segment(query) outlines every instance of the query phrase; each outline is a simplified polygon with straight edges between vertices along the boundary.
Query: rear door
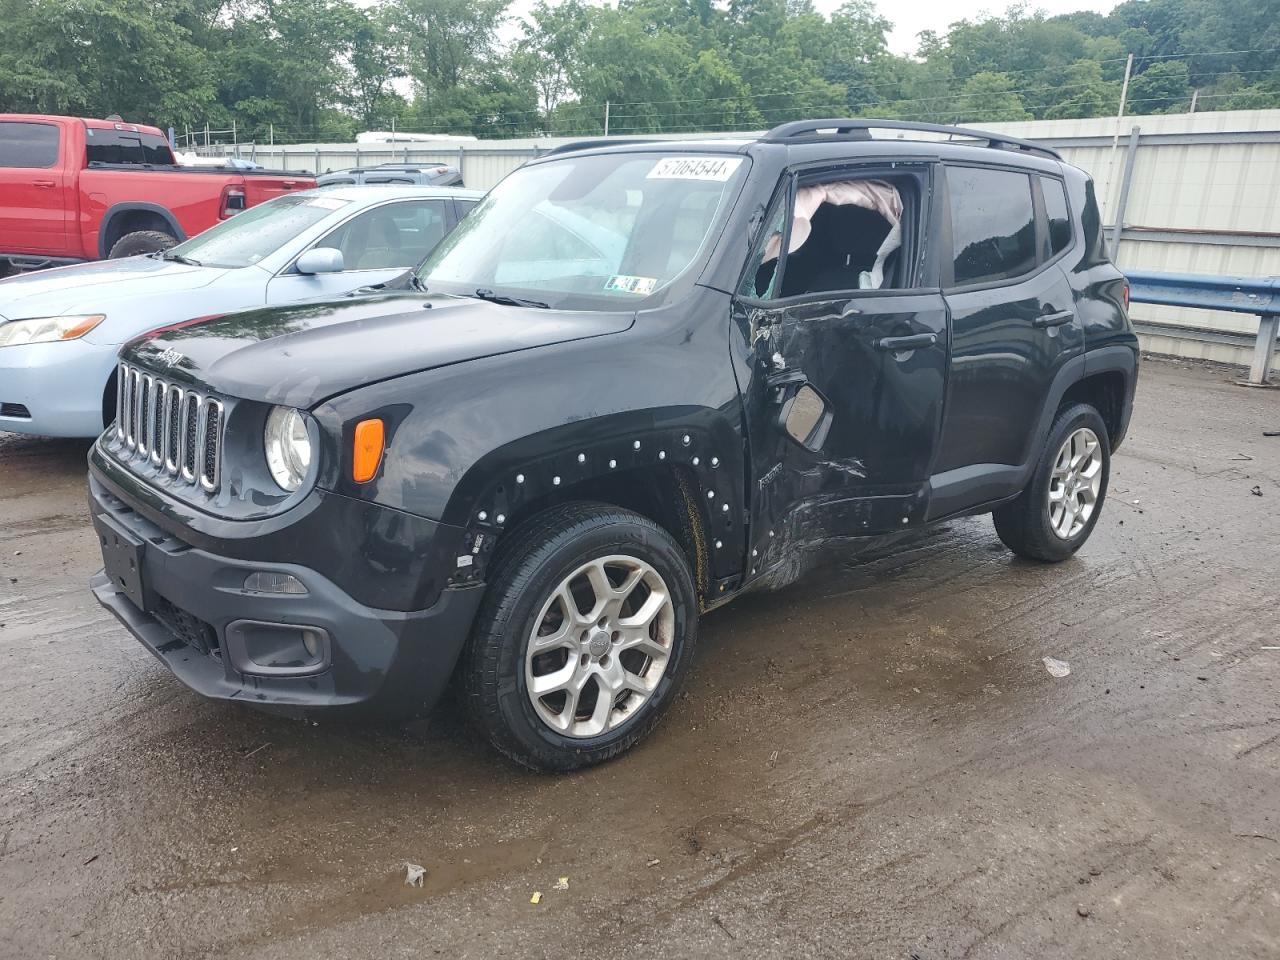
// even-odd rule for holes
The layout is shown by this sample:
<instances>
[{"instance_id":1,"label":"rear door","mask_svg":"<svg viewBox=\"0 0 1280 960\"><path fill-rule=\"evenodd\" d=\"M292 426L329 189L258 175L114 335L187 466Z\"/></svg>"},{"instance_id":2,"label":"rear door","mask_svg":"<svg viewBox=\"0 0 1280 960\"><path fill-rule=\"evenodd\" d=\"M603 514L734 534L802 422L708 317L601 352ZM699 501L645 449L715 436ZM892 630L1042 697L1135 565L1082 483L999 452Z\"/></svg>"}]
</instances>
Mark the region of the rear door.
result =
<instances>
[{"instance_id":1,"label":"rear door","mask_svg":"<svg viewBox=\"0 0 1280 960\"><path fill-rule=\"evenodd\" d=\"M758 548L767 552L763 565L774 566L795 547L806 548L827 539L883 533L923 516L929 474L941 420L947 361L947 309L922 243L931 214L932 169L929 164L903 164L890 173L905 198L903 245L881 288L858 288L858 269L845 269L860 241L837 218L820 236L816 214L812 236L774 262L769 256L769 240L794 223L794 191L775 205L763 241L735 299L735 316L753 347L753 375L745 393L755 494L752 512ZM869 168L848 169L819 176L839 180L880 178L886 171ZM822 265L802 263L807 252L819 255Z\"/></svg>"},{"instance_id":2,"label":"rear door","mask_svg":"<svg viewBox=\"0 0 1280 960\"><path fill-rule=\"evenodd\" d=\"M1067 359L1083 350L1083 332L1074 311L1073 293L1059 265L1046 221L1041 176L1022 169L948 164L945 168L951 257L943 266L946 300L952 315L952 360L937 473L965 470L970 474L989 473L995 485L971 484L970 504L945 503L948 508L967 506L1011 492L994 488L1019 476L1017 469L1038 451L1037 436L1039 417L1055 375ZM1047 185L1061 191L1061 180L1049 177Z\"/></svg>"},{"instance_id":3,"label":"rear door","mask_svg":"<svg viewBox=\"0 0 1280 960\"><path fill-rule=\"evenodd\" d=\"M0 195L4 198L0 205L0 253L67 255L67 230L69 190L68 175L61 161L61 128L53 122L0 120Z\"/></svg>"},{"instance_id":4,"label":"rear door","mask_svg":"<svg viewBox=\"0 0 1280 960\"><path fill-rule=\"evenodd\" d=\"M337 273L309 275L298 273L293 263L271 280L268 286L268 303L282 303L340 294L363 287L387 282L418 266L443 238L454 223L452 207L448 200L442 199L410 199L388 202L359 213L337 227L311 247L334 247L343 253L344 270Z\"/></svg>"}]
</instances>

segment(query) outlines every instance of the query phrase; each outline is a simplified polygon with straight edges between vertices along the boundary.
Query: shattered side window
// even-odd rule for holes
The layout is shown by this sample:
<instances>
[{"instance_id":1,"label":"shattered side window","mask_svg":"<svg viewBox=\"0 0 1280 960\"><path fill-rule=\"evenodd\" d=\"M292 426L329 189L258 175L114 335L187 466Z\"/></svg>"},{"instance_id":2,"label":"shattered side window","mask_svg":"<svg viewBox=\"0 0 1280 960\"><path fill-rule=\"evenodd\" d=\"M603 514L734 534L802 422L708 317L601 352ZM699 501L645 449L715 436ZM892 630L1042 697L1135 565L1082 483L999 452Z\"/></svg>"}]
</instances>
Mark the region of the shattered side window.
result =
<instances>
[{"instance_id":1,"label":"shattered side window","mask_svg":"<svg viewBox=\"0 0 1280 960\"><path fill-rule=\"evenodd\" d=\"M748 269L738 291L738 295L752 299L773 299L777 297L779 254L789 203L784 197L768 216L768 222L758 236Z\"/></svg>"}]
</instances>

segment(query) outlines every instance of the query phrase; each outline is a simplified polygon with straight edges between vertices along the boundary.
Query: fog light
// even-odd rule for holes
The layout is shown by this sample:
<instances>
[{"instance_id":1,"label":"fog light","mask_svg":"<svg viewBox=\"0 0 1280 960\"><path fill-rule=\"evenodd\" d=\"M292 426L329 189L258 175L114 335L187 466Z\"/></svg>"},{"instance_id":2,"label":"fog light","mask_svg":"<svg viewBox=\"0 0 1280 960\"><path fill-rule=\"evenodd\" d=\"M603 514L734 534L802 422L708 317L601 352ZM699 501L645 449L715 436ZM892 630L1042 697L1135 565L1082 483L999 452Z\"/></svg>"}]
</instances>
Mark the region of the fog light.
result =
<instances>
[{"instance_id":1,"label":"fog light","mask_svg":"<svg viewBox=\"0 0 1280 960\"><path fill-rule=\"evenodd\" d=\"M317 674L330 667L332 643L326 630L320 627L258 621L240 620L229 623L225 630L225 648L233 667L239 672L249 675L282 677L291 676L299 677Z\"/></svg>"},{"instance_id":2,"label":"fog light","mask_svg":"<svg viewBox=\"0 0 1280 960\"><path fill-rule=\"evenodd\" d=\"M246 577L244 584L244 589L249 592L295 595L306 595L308 591L304 584L296 578L289 574L268 572L255 572Z\"/></svg>"}]
</instances>

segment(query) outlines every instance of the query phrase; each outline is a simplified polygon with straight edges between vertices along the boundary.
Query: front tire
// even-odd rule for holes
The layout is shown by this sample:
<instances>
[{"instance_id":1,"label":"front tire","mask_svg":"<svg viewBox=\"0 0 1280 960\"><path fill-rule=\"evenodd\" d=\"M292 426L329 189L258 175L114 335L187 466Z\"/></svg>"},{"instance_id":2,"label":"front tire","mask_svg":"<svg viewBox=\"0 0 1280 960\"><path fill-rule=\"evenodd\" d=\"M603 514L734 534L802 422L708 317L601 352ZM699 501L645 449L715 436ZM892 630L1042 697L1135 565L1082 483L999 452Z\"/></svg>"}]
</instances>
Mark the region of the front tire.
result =
<instances>
[{"instance_id":1,"label":"front tire","mask_svg":"<svg viewBox=\"0 0 1280 960\"><path fill-rule=\"evenodd\" d=\"M992 516L998 536L1014 553L1027 558L1048 562L1059 562L1072 556L1087 540L1098 520L1107 492L1110 468L1110 442L1105 423L1094 407L1080 403L1061 409L1054 421L1039 461L1026 487L1015 500L996 508Z\"/></svg>"},{"instance_id":2,"label":"front tire","mask_svg":"<svg viewBox=\"0 0 1280 960\"><path fill-rule=\"evenodd\" d=\"M605 504L575 503L553 507L524 523L501 548L491 570L490 584L464 655L462 676L469 712L480 730L499 751L521 764L538 770L565 771L597 764L622 753L650 733L673 700L691 659L696 637L698 609L693 579L685 553L668 532L646 517Z\"/></svg>"}]
</instances>

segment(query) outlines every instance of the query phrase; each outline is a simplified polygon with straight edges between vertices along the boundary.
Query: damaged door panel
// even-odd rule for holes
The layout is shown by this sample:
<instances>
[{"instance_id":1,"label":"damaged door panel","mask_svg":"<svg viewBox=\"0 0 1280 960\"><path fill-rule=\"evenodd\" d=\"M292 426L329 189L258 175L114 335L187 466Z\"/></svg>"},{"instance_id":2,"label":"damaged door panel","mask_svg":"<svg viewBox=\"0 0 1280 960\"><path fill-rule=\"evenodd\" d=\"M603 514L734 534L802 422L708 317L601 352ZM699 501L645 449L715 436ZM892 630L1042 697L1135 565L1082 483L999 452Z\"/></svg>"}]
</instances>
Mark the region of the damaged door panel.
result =
<instances>
[{"instance_id":1,"label":"damaged door panel","mask_svg":"<svg viewBox=\"0 0 1280 960\"><path fill-rule=\"evenodd\" d=\"M795 551L827 540L892 532L920 517L926 508L928 479L941 422L947 362L947 311L939 292L821 300L756 313L757 328L771 332L756 343L759 395L747 408L756 477L753 518L759 572ZM803 430L806 415L813 421Z\"/></svg>"}]
</instances>

